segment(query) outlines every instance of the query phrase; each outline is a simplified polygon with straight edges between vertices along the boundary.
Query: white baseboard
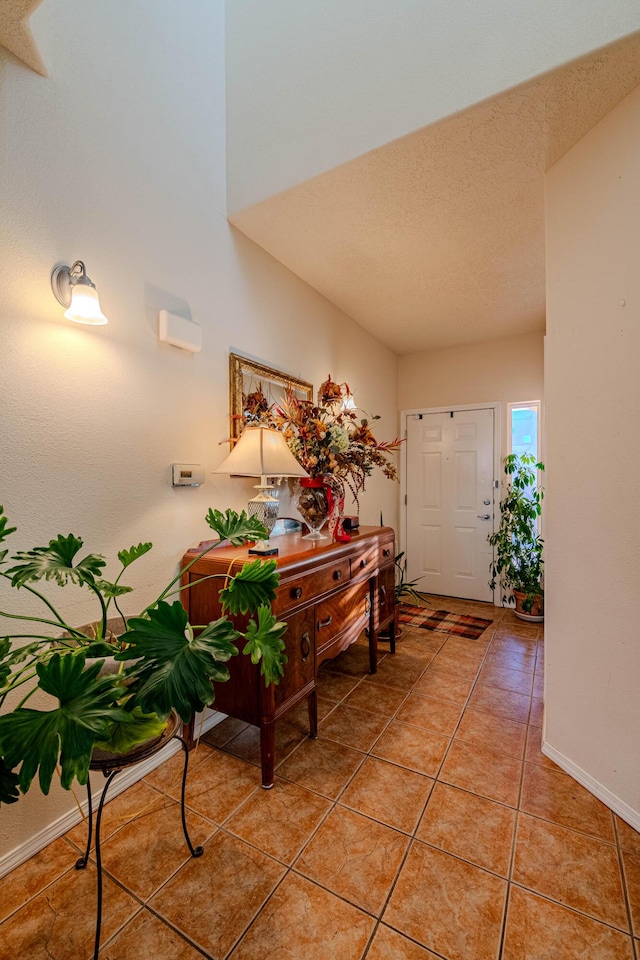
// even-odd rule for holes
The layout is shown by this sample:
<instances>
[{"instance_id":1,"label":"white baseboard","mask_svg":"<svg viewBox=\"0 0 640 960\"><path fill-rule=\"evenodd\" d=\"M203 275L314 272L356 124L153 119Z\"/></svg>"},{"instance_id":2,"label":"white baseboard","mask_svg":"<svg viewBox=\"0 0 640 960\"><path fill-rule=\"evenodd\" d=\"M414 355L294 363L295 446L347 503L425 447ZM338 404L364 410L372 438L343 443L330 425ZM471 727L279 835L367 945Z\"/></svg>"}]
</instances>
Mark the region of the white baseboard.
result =
<instances>
[{"instance_id":1,"label":"white baseboard","mask_svg":"<svg viewBox=\"0 0 640 960\"><path fill-rule=\"evenodd\" d=\"M76 806L36 833L26 841L4 855L0 859L0 879L30 858L81 821L82 815ZM181 749L180 743L174 739L167 744L165 748L146 760L125 770L122 774L115 778L109 792L107 803L130 786L143 778ZM195 729L197 734L203 734L224 720L227 715L217 712L207 710L201 725L197 720ZM92 794L92 804L95 812L102 792L100 788ZM88 802L86 798L81 804L84 816L87 812Z\"/></svg>"},{"instance_id":2,"label":"white baseboard","mask_svg":"<svg viewBox=\"0 0 640 960\"><path fill-rule=\"evenodd\" d=\"M636 810L620 798L576 764L570 760L545 741L542 742L541 752L554 762L574 779L600 800L636 831L640 832L640 811Z\"/></svg>"}]
</instances>

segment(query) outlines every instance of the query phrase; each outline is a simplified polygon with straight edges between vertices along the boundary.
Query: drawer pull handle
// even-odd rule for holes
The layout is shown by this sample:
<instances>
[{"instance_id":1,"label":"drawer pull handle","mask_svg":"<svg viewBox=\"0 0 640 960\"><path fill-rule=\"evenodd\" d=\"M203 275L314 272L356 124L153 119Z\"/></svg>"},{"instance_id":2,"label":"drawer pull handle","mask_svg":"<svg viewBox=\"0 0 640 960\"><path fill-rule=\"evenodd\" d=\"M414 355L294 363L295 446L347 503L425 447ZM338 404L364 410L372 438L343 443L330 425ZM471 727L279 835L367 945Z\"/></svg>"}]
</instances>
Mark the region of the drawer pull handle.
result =
<instances>
[{"instance_id":1,"label":"drawer pull handle","mask_svg":"<svg viewBox=\"0 0 640 960\"><path fill-rule=\"evenodd\" d=\"M301 645L302 661L305 662L308 660L310 652L310 637L308 632L302 633L301 641Z\"/></svg>"},{"instance_id":2,"label":"drawer pull handle","mask_svg":"<svg viewBox=\"0 0 640 960\"><path fill-rule=\"evenodd\" d=\"M296 587L291 590L291 594L292 598L296 599L300 599L302 597L303 591L301 587Z\"/></svg>"},{"instance_id":3,"label":"drawer pull handle","mask_svg":"<svg viewBox=\"0 0 640 960\"><path fill-rule=\"evenodd\" d=\"M326 620L322 621L318 621L318 629L321 629L328 626L332 623L332 615L329 615Z\"/></svg>"},{"instance_id":4,"label":"drawer pull handle","mask_svg":"<svg viewBox=\"0 0 640 960\"><path fill-rule=\"evenodd\" d=\"M383 557L385 557L385 558L389 557L391 553L390 548L387 548L383 549Z\"/></svg>"},{"instance_id":5,"label":"drawer pull handle","mask_svg":"<svg viewBox=\"0 0 640 960\"><path fill-rule=\"evenodd\" d=\"M368 562L367 558L363 558L360 564L361 568L365 568L367 566Z\"/></svg>"},{"instance_id":6,"label":"drawer pull handle","mask_svg":"<svg viewBox=\"0 0 640 960\"><path fill-rule=\"evenodd\" d=\"M386 599L387 595L386 587L382 584L380 587L380 592L382 596L384 602L386 603Z\"/></svg>"},{"instance_id":7,"label":"drawer pull handle","mask_svg":"<svg viewBox=\"0 0 640 960\"><path fill-rule=\"evenodd\" d=\"M333 572L333 576L334 580L339 581L342 579L343 574L342 570L338 569Z\"/></svg>"}]
</instances>

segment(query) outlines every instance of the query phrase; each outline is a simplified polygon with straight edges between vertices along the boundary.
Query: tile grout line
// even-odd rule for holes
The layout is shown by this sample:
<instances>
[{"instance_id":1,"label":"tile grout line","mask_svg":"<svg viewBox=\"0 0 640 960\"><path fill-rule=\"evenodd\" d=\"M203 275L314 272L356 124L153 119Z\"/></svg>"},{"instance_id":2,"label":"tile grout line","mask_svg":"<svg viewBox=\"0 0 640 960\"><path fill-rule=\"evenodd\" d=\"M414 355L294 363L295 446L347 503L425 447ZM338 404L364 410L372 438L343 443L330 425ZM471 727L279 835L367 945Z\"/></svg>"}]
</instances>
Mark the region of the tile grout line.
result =
<instances>
[{"instance_id":1,"label":"tile grout line","mask_svg":"<svg viewBox=\"0 0 640 960\"><path fill-rule=\"evenodd\" d=\"M612 811L612 816L620 876L631 938L632 951L636 960L640 960L639 955L639 948L636 941L631 904L626 875L622 844L620 840L620 834L618 824L615 816Z\"/></svg>"},{"instance_id":2,"label":"tile grout line","mask_svg":"<svg viewBox=\"0 0 640 960\"><path fill-rule=\"evenodd\" d=\"M535 897L552 905L560 908L598 925L606 928L631 940L629 931L617 926L609 921L602 919L561 901L557 900L550 896L516 881L512 881L510 885L517 889L531 894Z\"/></svg>"}]
</instances>

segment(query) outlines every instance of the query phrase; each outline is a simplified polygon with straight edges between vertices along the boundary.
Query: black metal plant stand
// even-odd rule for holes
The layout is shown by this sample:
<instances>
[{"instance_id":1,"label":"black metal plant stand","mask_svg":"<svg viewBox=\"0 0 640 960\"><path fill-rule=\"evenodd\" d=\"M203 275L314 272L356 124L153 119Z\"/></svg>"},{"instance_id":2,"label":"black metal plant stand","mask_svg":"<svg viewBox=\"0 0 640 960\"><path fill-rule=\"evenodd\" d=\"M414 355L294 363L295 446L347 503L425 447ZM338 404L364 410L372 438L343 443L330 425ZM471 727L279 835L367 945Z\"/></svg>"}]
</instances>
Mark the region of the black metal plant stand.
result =
<instances>
[{"instance_id":1,"label":"black metal plant stand","mask_svg":"<svg viewBox=\"0 0 640 960\"><path fill-rule=\"evenodd\" d=\"M166 728L160 737L137 748L129 753L118 755L95 749L89 769L101 771L106 780L97 809L95 836L97 880L97 903L94 960L98 960L101 933L103 892L100 835L102 814L108 791L113 779L124 769L152 756L164 747L171 739L176 739L180 742L184 755L184 763L181 792L181 813L182 827L186 842L192 857L196 858L202 856L203 846L194 847L188 833L185 814L185 794L189 755L187 744L178 731L181 722L176 714L171 714ZM85 869L88 863L93 833L93 808L90 775L87 780L88 808L88 835L85 853L75 864L77 870Z\"/></svg>"}]
</instances>

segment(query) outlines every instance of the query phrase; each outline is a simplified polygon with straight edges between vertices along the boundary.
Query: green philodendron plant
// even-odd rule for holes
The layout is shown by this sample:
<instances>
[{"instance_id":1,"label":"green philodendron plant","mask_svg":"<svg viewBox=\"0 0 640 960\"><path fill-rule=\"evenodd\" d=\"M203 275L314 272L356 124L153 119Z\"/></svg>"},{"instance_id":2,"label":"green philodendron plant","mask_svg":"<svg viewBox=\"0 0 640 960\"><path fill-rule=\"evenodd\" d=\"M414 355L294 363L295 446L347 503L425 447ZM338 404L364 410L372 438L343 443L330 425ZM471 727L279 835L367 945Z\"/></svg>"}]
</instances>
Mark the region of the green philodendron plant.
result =
<instances>
[{"instance_id":1,"label":"green philodendron plant","mask_svg":"<svg viewBox=\"0 0 640 960\"><path fill-rule=\"evenodd\" d=\"M500 503L500 524L498 530L487 538L494 551L494 558L491 564L491 579L489 585L493 591L500 582L503 604L513 599L513 590L525 594L521 609L527 614L531 612L535 599L543 594L542 582L543 568L543 541L538 532L538 524L544 492L538 482L537 473L545 468L534 455L525 453L520 455L511 454L504 458L504 471L508 478L504 496Z\"/></svg>"},{"instance_id":2,"label":"green philodendron plant","mask_svg":"<svg viewBox=\"0 0 640 960\"><path fill-rule=\"evenodd\" d=\"M15 803L28 790L36 774L43 794L47 794L57 768L63 788L70 789L74 780L86 784L94 747L121 754L161 733L172 710L185 722L214 701L214 684L229 679L228 661L239 652L238 645L260 668L266 684L280 682L286 660L282 637L287 627L270 612L279 578L274 560L247 562L235 576L225 577L219 594L223 616L209 624L191 625L180 599L168 599L187 587L176 586L187 569L217 544L210 544L165 586L157 599L134 617L123 616L118 599L132 590L120 581L126 569L151 549L152 543L141 543L118 553L121 568L113 581L102 579L105 557L92 553L78 560L83 541L74 535L58 536L46 545L15 553L0 549L0 584L30 593L40 610L34 615L7 612L0 601L0 616L19 623L14 634L0 636L0 710L10 695L22 688L27 692L11 710L0 717L0 803ZM93 593L99 606L100 619L89 627L77 628L69 624L51 600L33 585L45 579L63 587L74 584ZM268 538L268 531L258 520L243 513L209 511L205 520L221 539L236 545ZM47 710L34 710L26 704L38 689L52 696L57 703ZM118 637L108 629L108 613L112 602L123 622ZM0 545L14 533L0 504ZM237 630L228 615L255 614L244 631ZM104 672L106 657L115 660L113 672Z\"/></svg>"}]
</instances>

